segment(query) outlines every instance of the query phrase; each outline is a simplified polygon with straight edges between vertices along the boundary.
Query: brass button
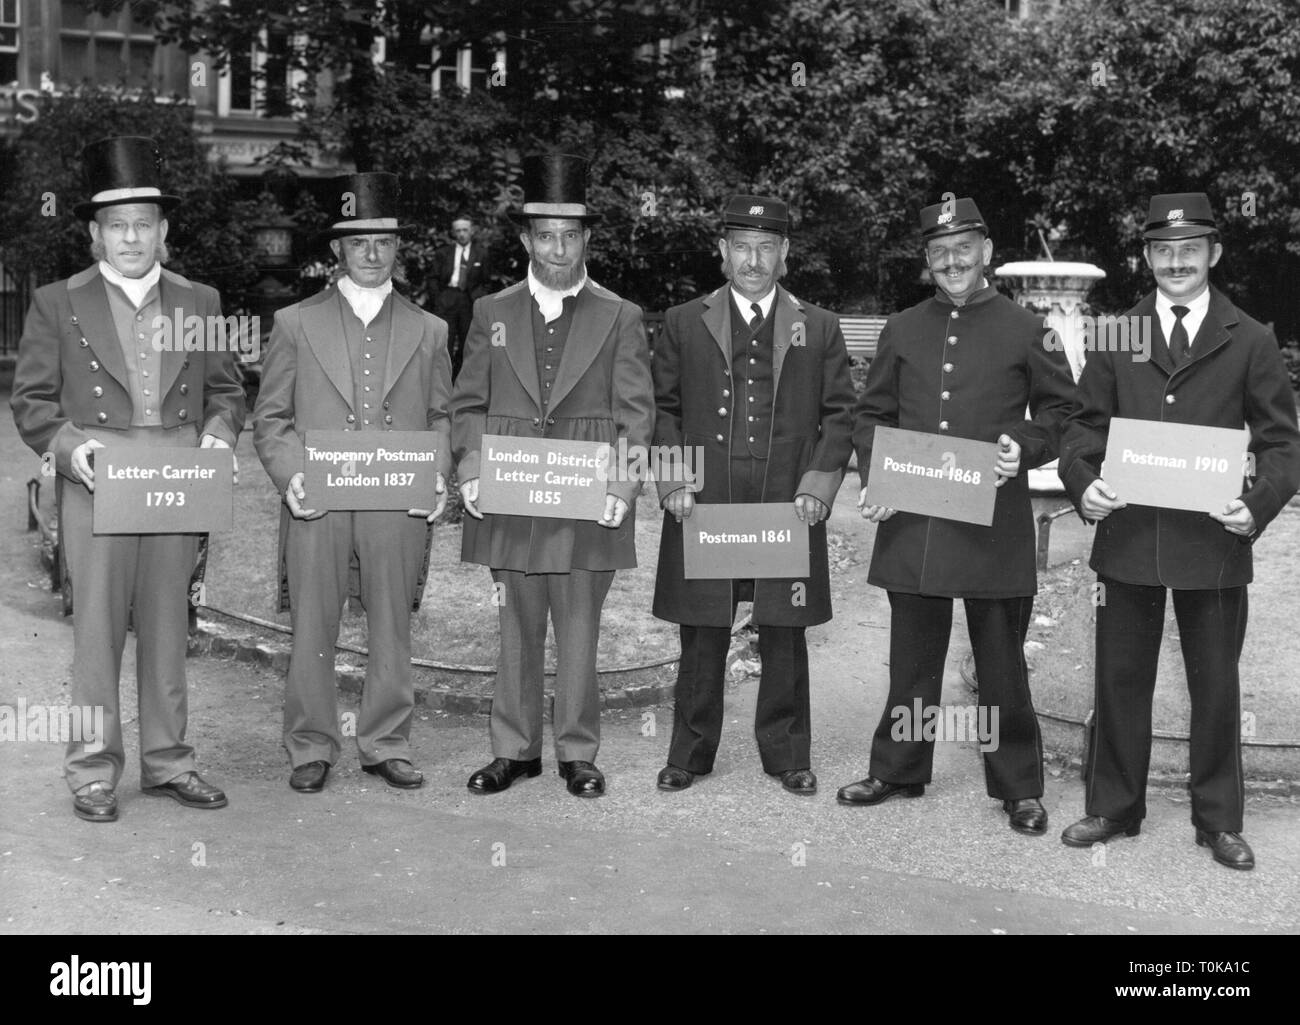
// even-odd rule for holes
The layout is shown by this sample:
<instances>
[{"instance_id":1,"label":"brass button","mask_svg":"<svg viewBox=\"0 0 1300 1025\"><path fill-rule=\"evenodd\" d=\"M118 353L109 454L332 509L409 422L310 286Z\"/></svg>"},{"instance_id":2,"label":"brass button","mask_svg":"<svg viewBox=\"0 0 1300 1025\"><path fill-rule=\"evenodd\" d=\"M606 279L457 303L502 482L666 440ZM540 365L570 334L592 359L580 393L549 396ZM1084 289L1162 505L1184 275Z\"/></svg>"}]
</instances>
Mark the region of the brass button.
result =
<instances>
[{"instance_id":1,"label":"brass button","mask_svg":"<svg viewBox=\"0 0 1300 1025\"><path fill-rule=\"evenodd\" d=\"M391 403L389 401L385 401L383 404L383 408L386 410L390 408Z\"/></svg>"},{"instance_id":2,"label":"brass button","mask_svg":"<svg viewBox=\"0 0 1300 1025\"><path fill-rule=\"evenodd\" d=\"M959 315L958 310L953 310L950 315L951 319L957 319Z\"/></svg>"},{"instance_id":3,"label":"brass button","mask_svg":"<svg viewBox=\"0 0 1300 1025\"><path fill-rule=\"evenodd\" d=\"M84 348L88 346L88 342L86 338L83 337L79 339L79 346Z\"/></svg>"},{"instance_id":4,"label":"brass button","mask_svg":"<svg viewBox=\"0 0 1300 1025\"><path fill-rule=\"evenodd\" d=\"M1166 396L1165 400L1167 404L1175 404L1175 396L1171 394Z\"/></svg>"},{"instance_id":5,"label":"brass button","mask_svg":"<svg viewBox=\"0 0 1300 1025\"><path fill-rule=\"evenodd\" d=\"M951 363L945 363L943 366L943 371L946 373L951 373L955 366Z\"/></svg>"},{"instance_id":6,"label":"brass button","mask_svg":"<svg viewBox=\"0 0 1300 1025\"><path fill-rule=\"evenodd\" d=\"M144 411L146 416L152 416L154 411L150 408L146 408Z\"/></svg>"},{"instance_id":7,"label":"brass button","mask_svg":"<svg viewBox=\"0 0 1300 1025\"><path fill-rule=\"evenodd\" d=\"M182 369L187 369L189 365L189 359L188 357L182 361Z\"/></svg>"},{"instance_id":8,"label":"brass button","mask_svg":"<svg viewBox=\"0 0 1300 1025\"><path fill-rule=\"evenodd\" d=\"M719 407L717 412L720 417L724 417L727 415L727 411L726 407Z\"/></svg>"},{"instance_id":9,"label":"brass button","mask_svg":"<svg viewBox=\"0 0 1300 1025\"><path fill-rule=\"evenodd\" d=\"M538 426L541 422L539 418L534 418L533 421L534 426Z\"/></svg>"},{"instance_id":10,"label":"brass button","mask_svg":"<svg viewBox=\"0 0 1300 1025\"><path fill-rule=\"evenodd\" d=\"M940 422L938 426L941 431L949 431L949 422L945 420Z\"/></svg>"},{"instance_id":11,"label":"brass button","mask_svg":"<svg viewBox=\"0 0 1300 1025\"><path fill-rule=\"evenodd\" d=\"M92 390L92 395L97 398L101 397L104 393L104 389L100 386L95 386Z\"/></svg>"},{"instance_id":12,"label":"brass button","mask_svg":"<svg viewBox=\"0 0 1300 1025\"><path fill-rule=\"evenodd\" d=\"M719 442L723 442L724 440L724 435L720 434L718 434L715 439Z\"/></svg>"},{"instance_id":13,"label":"brass button","mask_svg":"<svg viewBox=\"0 0 1300 1025\"><path fill-rule=\"evenodd\" d=\"M386 415L383 421L387 424L392 424L394 418L390 415Z\"/></svg>"},{"instance_id":14,"label":"brass button","mask_svg":"<svg viewBox=\"0 0 1300 1025\"><path fill-rule=\"evenodd\" d=\"M108 419L108 416L106 412L101 411L97 413L97 418L98 422L102 423L106 423Z\"/></svg>"},{"instance_id":15,"label":"brass button","mask_svg":"<svg viewBox=\"0 0 1300 1025\"><path fill-rule=\"evenodd\" d=\"M941 400L946 401L950 399L951 395L950 391L944 390L946 391L941 392Z\"/></svg>"},{"instance_id":16,"label":"brass button","mask_svg":"<svg viewBox=\"0 0 1300 1025\"><path fill-rule=\"evenodd\" d=\"M548 417L547 421L548 425L554 425L556 421L554 417Z\"/></svg>"},{"instance_id":17,"label":"brass button","mask_svg":"<svg viewBox=\"0 0 1300 1025\"><path fill-rule=\"evenodd\" d=\"M751 436L747 439L750 443L754 443L755 441L755 437Z\"/></svg>"},{"instance_id":18,"label":"brass button","mask_svg":"<svg viewBox=\"0 0 1300 1025\"><path fill-rule=\"evenodd\" d=\"M179 388L179 393L186 396L189 392L189 387L187 383L182 383Z\"/></svg>"},{"instance_id":19,"label":"brass button","mask_svg":"<svg viewBox=\"0 0 1300 1025\"><path fill-rule=\"evenodd\" d=\"M350 424L355 423L356 417L352 414L348 414L346 418L346 422Z\"/></svg>"},{"instance_id":20,"label":"brass button","mask_svg":"<svg viewBox=\"0 0 1300 1025\"><path fill-rule=\"evenodd\" d=\"M723 397L726 398L730 396L730 391L727 389L723 389L722 394Z\"/></svg>"},{"instance_id":21,"label":"brass button","mask_svg":"<svg viewBox=\"0 0 1300 1025\"><path fill-rule=\"evenodd\" d=\"M100 365L98 361L92 360L89 364L89 368L91 372L96 372L100 369Z\"/></svg>"},{"instance_id":22,"label":"brass button","mask_svg":"<svg viewBox=\"0 0 1300 1025\"><path fill-rule=\"evenodd\" d=\"M957 342L957 336L949 336L947 339L947 343L950 345L955 345Z\"/></svg>"},{"instance_id":23,"label":"brass button","mask_svg":"<svg viewBox=\"0 0 1300 1025\"><path fill-rule=\"evenodd\" d=\"M187 419L188 413L187 409L182 408L177 414L179 419L183 420Z\"/></svg>"}]
</instances>

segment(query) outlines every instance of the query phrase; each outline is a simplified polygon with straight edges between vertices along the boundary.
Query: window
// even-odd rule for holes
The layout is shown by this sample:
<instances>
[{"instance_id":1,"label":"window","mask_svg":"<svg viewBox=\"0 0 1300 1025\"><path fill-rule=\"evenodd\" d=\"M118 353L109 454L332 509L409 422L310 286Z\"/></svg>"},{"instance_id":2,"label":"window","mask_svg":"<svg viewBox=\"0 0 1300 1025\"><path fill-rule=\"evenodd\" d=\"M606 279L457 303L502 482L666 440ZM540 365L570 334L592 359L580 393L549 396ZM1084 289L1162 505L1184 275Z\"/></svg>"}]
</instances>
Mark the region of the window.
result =
<instances>
[{"instance_id":1,"label":"window","mask_svg":"<svg viewBox=\"0 0 1300 1025\"><path fill-rule=\"evenodd\" d=\"M304 42L285 33L264 31L246 52L233 55L219 82L218 111L219 115L244 114L271 117L289 117L294 113L296 89L304 78L304 73L291 68L292 54Z\"/></svg>"},{"instance_id":2,"label":"window","mask_svg":"<svg viewBox=\"0 0 1300 1025\"><path fill-rule=\"evenodd\" d=\"M59 63L58 78L62 84L75 85L88 80L102 86L122 85L128 88L151 87L159 91L177 90L177 82L165 82L156 67L157 47L151 28L133 17L129 3L120 11L105 15L87 13L79 0L60 0ZM11 3L16 7L17 0L0 0L0 7L7 9Z\"/></svg>"},{"instance_id":3,"label":"window","mask_svg":"<svg viewBox=\"0 0 1300 1025\"><path fill-rule=\"evenodd\" d=\"M431 89L435 93L457 87L464 91L483 89L502 84L506 66L506 51L494 46L480 44L462 47L453 54L444 55L435 47L432 57Z\"/></svg>"},{"instance_id":4,"label":"window","mask_svg":"<svg viewBox=\"0 0 1300 1025\"><path fill-rule=\"evenodd\" d=\"M0 83L16 82L18 78L19 23L19 0L0 0Z\"/></svg>"}]
</instances>

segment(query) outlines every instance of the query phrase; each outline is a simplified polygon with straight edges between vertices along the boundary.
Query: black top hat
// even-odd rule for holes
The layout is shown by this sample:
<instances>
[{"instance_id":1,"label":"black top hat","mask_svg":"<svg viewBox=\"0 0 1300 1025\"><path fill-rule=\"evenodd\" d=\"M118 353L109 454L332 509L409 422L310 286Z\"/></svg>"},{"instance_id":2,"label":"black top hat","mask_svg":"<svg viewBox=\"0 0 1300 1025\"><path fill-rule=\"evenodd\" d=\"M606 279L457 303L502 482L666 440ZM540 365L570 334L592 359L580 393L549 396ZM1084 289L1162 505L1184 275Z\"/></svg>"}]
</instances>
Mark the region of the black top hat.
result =
<instances>
[{"instance_id":1,"label":"black top hat","mask_svg":"<svg viewBox=\"0 0 1300 1025\"><path fill-rule=\"evenodd\" d=\"M160 157L155 141L145 137L124 136L107 138L88 144L82 151L83 172L90 200L74 205L74 211L79 219L90 221L97 210L114 205L150 202L157 204L165 214L183 201L178 197L161 191Z\"/></svg>"},{"instance_id":2,"label":"black top hat","mask_svg":"<svg viewBox=\"0 0 1300 1025\"><path fill-rule=\"evenodd\" d=\"M730 198L724 211L723 228L772 232L784 236L789 235L789 213L787 205L776 197L739 194Z\"/></svg>"},{"instance_id":3,"label":"black top hat","mask_svg":"<svg viewBox=\"0 0 1300 1025\"><path fill-rule=\"evenodd\" d=\"M532 218L552 218L575 219L587 224L598 221L601 215L589 211L586 202L586 194L588 167L586 159L561 152L527 155L522 161L524 202L521 207L511 210L508 215L515 223L524 224Z\"/></svg>"},{"instance_id":4,"label":"black top hat","mask_svg":"<svg viewBox=\"0 0 1300 1025\"><path fill-rule=\"evenodd\" d=\"M1208 196L1204 193L1183 193L1152 196L1150 201L1148 215L1143 234L1146 240L1175 240L1205 236L1218 230Z\"/></svg>"},{"instance_id":5,"label":"black top hat","mask_svg":"<svg viewBox=\"0 0 1300 1025\"><path fill-rule=\"evenodd\" d=\"M974 201L969 198L959 198L923 208L921 212L921 220L922 238L926 240L972 230L980 231L987 237L988 229Z\"/></svg>"},{"instance_id":6,"label":"black top hat","mask_svg":"<svg viewBox=\"0 0 1300 1025\"><path fill-rule=\"evenodd\" d=\"M336 219L331 225L320 232L318 238L329 239L358 234L404 234L415 230L416 225L400 223L399 210L400 187L397 175L387 172L359 172L338 177L331 181L329 207Z\"/></svg>"}]
</instances>

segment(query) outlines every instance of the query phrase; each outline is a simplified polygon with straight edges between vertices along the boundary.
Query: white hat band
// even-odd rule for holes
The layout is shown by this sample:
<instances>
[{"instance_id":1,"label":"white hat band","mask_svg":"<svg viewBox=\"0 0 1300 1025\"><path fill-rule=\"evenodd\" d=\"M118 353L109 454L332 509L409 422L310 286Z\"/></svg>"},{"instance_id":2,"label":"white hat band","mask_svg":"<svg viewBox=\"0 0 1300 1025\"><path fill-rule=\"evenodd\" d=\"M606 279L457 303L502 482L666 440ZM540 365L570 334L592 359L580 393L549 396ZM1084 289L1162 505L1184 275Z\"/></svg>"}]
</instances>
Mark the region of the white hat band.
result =
<instances>
[{"instance_id":1,"label":"white hat band","mask_svg":"<svg viewBox=\"0 0 1300 1025\"><path fill-rule=\"evenodd\" d=\"M161 198L162 192L156 187L127 187L98 192L91 197L92 203L118 202L133 199Z\"/></svg>"},{"instance_id":2,"label":"white hat band","mask_svg":"<svg viewBox=\"0 0 1300 1025\"><path fill-rule=\"evenodd\" d=\"M365 229L377 232L388 231L395 231L399 226L397 218L386 217L382 218L360 219L333 223L331 230L348 229Z\"/></svg>"},{"instance_id":3,"label":"white hat band","mask_svg":"<svg viewBox=\"0 0 1300 1025\"><path fill-rule=\"evenodd\" d=\"M585 204L575 203L534 203L524 203L521 215L528 216L566 218L579 218L587 216L587 209Z\"/></svg>"}]
</instances>

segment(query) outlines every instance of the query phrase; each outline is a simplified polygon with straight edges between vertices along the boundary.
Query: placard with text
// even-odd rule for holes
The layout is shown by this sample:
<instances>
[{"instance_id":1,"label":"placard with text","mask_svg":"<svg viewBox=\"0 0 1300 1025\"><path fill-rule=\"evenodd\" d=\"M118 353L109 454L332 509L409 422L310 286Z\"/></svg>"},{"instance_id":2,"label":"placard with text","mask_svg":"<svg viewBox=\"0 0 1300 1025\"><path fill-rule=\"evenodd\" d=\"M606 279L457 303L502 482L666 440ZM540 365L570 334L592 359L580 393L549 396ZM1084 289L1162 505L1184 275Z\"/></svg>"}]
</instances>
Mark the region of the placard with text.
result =
<instances>
[{"instance_id":1,"label":"placard with text","mask_svg":"<svg viewBox=\"0 0 1300 1025\"><path fill-rule=\"evenodd\" d=\"M1193 511L1222 513L1227 502L1240 496L1247 469L1246 460L1250 434L1247 428L1231 429L1115 417L1110 422L1106 455L1101 475L1124 503Z\"/></svg>"},{"instance_id":2,"label":"placard with text","mask_svg":"<svg viewBox=\"0 0 1300 1025\"><path fill-rule=\"evenodd\" d=\"M436 504L436 477L437 437L429 431L328 431L308 430L305 437L304 466L305 508L323 511L383 511L432 510Z\"/></svg>"},{"instance_id":3,"label":"placard with text","mask_svg":"<svg viewBox=\"0 0 1300 1025\"><path fill-rule=\"evenodd\" d=\"M231 449L107 445L94 451L93 533L98 534L154 534L219 532L231 528L233 521L233 454Z\"/></svg>"},{"instance_id":4,"label":"placard with text","mask_svg":"<svg viewBox=\"0 0 1300 1025\"><path fill-rule=\"evenodd\" d=\"M696 504L690 516L683 520L684 574L687 579L723 579L806 578L809 573L809 538L807 525L797 519L792 502L773 503Z\"/></svg>"},{"instance_id":5,"label":"placard with text","mask_svg":"<svg viewBox=\"0 0 1300 1025\"><path fill-rule=\"evenodd\" d=\"M997 444L943 435L876 426L866 490L868 505L877 505L917 514L987 526L992 523L996 498L996 464L998 448Z\"/></svg>"},{"instance_id":6,"label":"placard with text","mask_svg":"<svg viewBox=\"0 0 1300 1025\"><path fill-rule=\"evenodd\" d=\"M479 494L479 509L486 513L586 520L599 520L604 516L611 448L605 443L557 439L517 437L486 434L482 437Z\"/></svg>"}]
</instances>

